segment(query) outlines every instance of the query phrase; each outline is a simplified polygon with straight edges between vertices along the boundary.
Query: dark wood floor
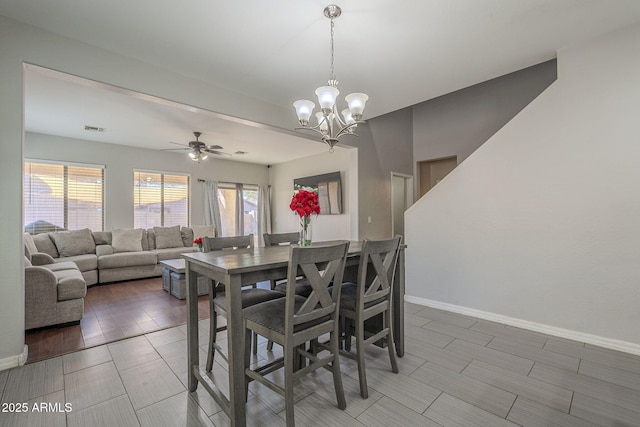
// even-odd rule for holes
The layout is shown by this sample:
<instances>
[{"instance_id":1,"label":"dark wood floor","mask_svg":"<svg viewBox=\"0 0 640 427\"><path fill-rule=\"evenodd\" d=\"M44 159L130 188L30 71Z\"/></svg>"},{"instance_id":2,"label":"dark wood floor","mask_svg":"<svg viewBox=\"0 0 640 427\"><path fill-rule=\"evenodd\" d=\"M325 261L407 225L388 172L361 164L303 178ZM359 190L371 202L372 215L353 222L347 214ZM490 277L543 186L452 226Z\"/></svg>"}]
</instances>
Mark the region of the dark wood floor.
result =
<instances>
[{"instance_id":1,"label":"dark wood floor","mask_svg":"<svg viewBox=\"0 0 640 427\"><path fill-rule=\"evenodd\" d=\"M175 326L186 323L186 300L179 300L162 289L161 277L100 285L95 285L88 288L85 300L84 316L79 325L41 329L27 332L24 340L28 346L28 363L111 342ZM209 318L208 296L200 296L199 301L199 318Z\"/></svg>"}]
</instances>

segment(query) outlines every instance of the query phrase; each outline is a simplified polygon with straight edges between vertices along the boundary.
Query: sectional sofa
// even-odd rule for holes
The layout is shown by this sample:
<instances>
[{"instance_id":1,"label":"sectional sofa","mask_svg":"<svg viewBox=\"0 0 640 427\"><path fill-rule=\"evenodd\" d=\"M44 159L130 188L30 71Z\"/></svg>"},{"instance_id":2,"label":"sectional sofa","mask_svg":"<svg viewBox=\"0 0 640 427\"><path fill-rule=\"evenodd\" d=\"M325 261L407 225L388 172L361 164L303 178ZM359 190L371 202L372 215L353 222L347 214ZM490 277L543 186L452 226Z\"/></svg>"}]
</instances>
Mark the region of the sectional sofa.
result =
<instances>
[{"instance_id":1,"label":"sectional sofa","mask_svg":"<svg viewBox=\"0 0 640 427\"><path fill-rule=\"evenodd\" d=\"M184 227L174 227L155 227L151 229L116 229L111 232L92 232L88 229L67 231L58 231L33 235L25 233L25 329L31 329L74 322L82 320L87 286L96 284L158 276L163 273L159 261L177 258L183 253L198 251L193 245L193 229Z\"/></svg>"},{"instance_id":2,"label":"sectional sofa","mask_svg":"<svg viewBox=\"0 0 640 427\"><path fill-rule=\"evenodd\" d=\"M87 286L98 284L149 277L162 276L162 268L159 262L169 259L180 258L180 254L199 250L193 244L193 229L186 227L175 226L173 227L156 227L148 229L117 229L107 232L93 232L89 229L43 233L32 236L25 233L25 249L47 254L52 257L55 263L67 262L71 261L75 263L82 274Z\"/></svg>"}]
</instances>

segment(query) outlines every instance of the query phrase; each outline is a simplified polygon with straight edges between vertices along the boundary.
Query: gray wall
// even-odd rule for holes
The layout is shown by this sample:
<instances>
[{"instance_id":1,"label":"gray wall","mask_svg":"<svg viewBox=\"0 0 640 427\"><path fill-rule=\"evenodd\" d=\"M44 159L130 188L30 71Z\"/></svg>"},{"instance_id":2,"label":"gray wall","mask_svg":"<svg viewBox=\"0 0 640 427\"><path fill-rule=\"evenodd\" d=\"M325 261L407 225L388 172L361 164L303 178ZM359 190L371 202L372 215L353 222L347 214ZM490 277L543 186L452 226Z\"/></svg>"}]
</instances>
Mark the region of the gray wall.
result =
<instances>
[{"instance_id":1,"label":"gray wall","mask_svg":"<svg viewBox=\"0 0 640 427\"><path fill-rule=\"evenodd\" d=\"M557 77L556 60L552 60L424 102L413 107L413 157L415 162L446 157L457 156L458 165L493 135L551 84Z\"/></svg>"},{"instance_id":2,"label":"gray wall","mask_svg":"<svg viewBox=\"0 0 640 427\"><path fill-rule=\"evenodd\" d=\"M33 133L25 133L25 157L31 159L52 160L105 165L105 230L116 228L133 228L133 193L132 186L134 169L168 172L189 173L191 178L191 224L199 225L203 224L203 186L196 180L201 179L262 185L267 185L269 181L268 168L263 165L235 162L211 157L199 163L193 161L183 152L171 152L143 149L120 145L87 141Z\"/></svg>"},{"instance_id":3,"label":"gray wall","mask_svg":"<svg viewBox=\"0 0 640 427\"><path fill-rule=\"evenodd\" d=\"M638 141L638 94L640 90L640 23L560 51L558 55L558 79L436 186L410 208L405 215L407 232L406 291L412 301L552 334L579 341L640 354L640 286L640 195L640 145Z\"/></svg>"},{"instance_id":4,"label":"gray wall","mask_svg":"<svg viewBox=\"0 0 640 427\"><path fill-rule=\"evenodd\" d=\"M412 148L413 141L412 132L412 115L410 107L368 120L365 125L359 125L357 131L359 138L345 139L349 144L358 147L358 187L359 207L358 228L360 238L387 238L392 237L391 195L391 171L410 175L413 171ZM371 223L368 223L368 217L371 217Z\"/></svg>"},{"instance_id":5,"label":"gray wall","mask_svg":"<svg viewBox=\"0 0 640 427\"><path fill-rule=\"evenodd\" d=\"M367 124L358 126L358 138L343 138L344 142L359 149L358 161L359 233L360 238L391 238L391 172L414 175L416 187L419 179L415 166L419 161L457 155L458 163L465 159L551 84L557 78L556 61L552 60L403 109L367 120Z\"/></svg>"}]
</instances>

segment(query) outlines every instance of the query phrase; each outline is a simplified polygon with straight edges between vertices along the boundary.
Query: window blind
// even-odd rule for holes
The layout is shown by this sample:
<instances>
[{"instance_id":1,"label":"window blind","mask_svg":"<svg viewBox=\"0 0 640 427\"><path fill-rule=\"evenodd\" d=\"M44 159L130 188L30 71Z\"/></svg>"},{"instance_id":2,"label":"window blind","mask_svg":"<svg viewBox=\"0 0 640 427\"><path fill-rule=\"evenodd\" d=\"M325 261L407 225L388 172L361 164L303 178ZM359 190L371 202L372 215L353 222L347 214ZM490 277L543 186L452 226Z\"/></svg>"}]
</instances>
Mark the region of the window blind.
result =
<instances>
[{"instance_id":1,"label":"window blind","mask_svg":"<svg viewBox=\"0 0 640 427\"><path fill-rule=\"evenodd\" d=\"M56 163L24 162L24 214L25 230L34 233L49 231L56 229L67 229L71 230L89 228L93 231L102 231L104 226L104 167L87 165L80 166Z\"/></svg>"},{"instance_id":2,"label":"window blind","mask_svg":"<svg viewBox=\"0 0 640 427\"><path fill-rule=\"evenodd\" d=\"M151 228L155 226L189 225L189 191L190 180L188 175L182 175L166 174L161 172L139 171L134 171L134 228Z\"/></svg>"}]
</instances>

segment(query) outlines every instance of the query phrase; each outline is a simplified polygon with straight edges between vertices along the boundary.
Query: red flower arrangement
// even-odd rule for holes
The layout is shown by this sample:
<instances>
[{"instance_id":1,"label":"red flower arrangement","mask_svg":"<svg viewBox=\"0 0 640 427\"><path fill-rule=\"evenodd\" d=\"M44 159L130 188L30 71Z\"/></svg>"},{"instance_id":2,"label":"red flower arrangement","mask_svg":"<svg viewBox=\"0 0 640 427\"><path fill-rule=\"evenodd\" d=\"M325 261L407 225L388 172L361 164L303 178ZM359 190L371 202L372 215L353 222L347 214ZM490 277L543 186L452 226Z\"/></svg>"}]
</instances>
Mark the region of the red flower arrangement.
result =
<instances>
[{"instance_id":1,"label":"red flower arrangement","mask_svg":"<svg viewBox=\"0 0 640 427\"><path fill-rule=\"evenodd\" d=\"M300 233L299 244L302 246L311 246L311 213L320 214L320 207L318 201L318 195L316 191L312 191L301 189L293 195L290 205L290 209L300 217Z\"/></svg>"},{"instance_id":2,"label":"red flower arrangement","mask_svg":"<svg viewBox=\"0 0 640 427\"><path fill-rule=\"evenodd\" d=\"M194 239L193 243L197 245L199 249L202 249L203 241L202 242L202 237L197 237L199 238Z\"/></svg>"},{"instance_id":3,"label":"red flower arrangement","mask_svg":"<svg viewBox=\"0 0 640 427\"><path fill-rule=\"evenodd\" d=\"M294 194L292 200L290 204L290 209L294 212L301 217L309 217L312 213L319 214L320 212L320 207L318 201L318 194L313 191L304 190L300 190Z\"/></svg>"}]
</instances>

